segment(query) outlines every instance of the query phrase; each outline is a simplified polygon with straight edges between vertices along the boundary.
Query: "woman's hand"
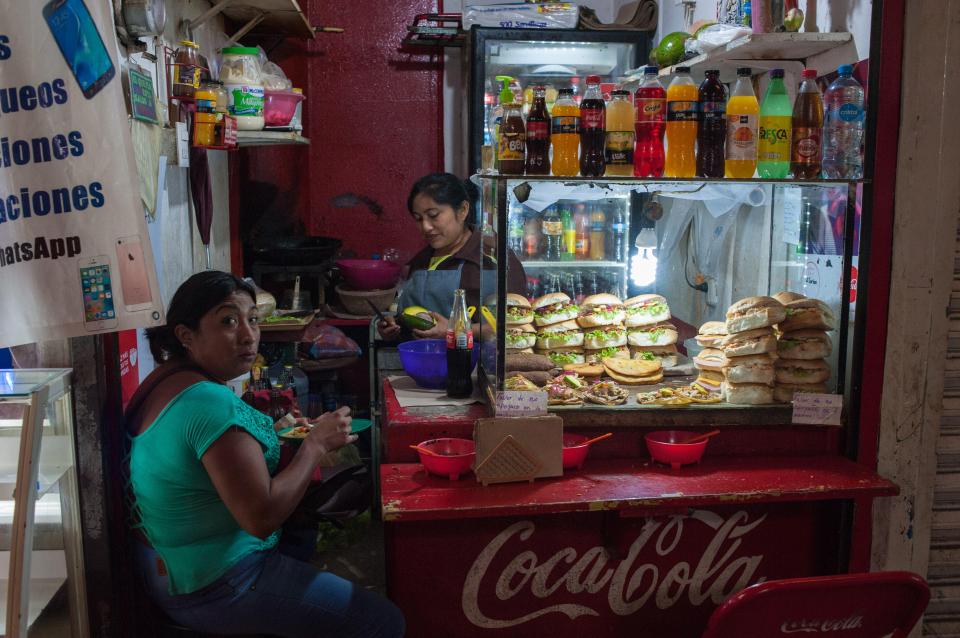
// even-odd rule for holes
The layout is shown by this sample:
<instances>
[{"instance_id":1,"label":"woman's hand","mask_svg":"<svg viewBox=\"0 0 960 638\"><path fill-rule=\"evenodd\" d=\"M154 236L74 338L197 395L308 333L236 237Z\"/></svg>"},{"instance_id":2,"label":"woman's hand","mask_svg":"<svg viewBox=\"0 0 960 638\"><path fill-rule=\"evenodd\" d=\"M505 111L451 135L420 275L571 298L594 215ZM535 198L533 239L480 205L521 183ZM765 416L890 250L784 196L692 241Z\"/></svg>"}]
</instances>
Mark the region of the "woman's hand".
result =
<instances>
[{"instance_id":1,"label":"woman's hand","mask_svg":"<svg viewBox=\"0 0 960 638\"><path fill-rule=\"evenodd\" d=\"M429 313L435 321L435 325L431 328L427 330L412 330L413 335L419 339L446 339L448 320L449 319L435 312L431 311Z\"/></svg>"},{"instance_id":2,"label":"woman's hand","mask_svg":"<svg viewBox=\"0 0 960 638\"><path fill-rule=\"evenodd\" d=\"M350 407L344 406L333 412L326 413L311 422L313 428L303 441L303 446L311 446L320 456L338 449L357 440L358 436L350 432L352 419L349 415Z\"/></svg>"},{"instance_id":3,"label":"woman's hand","mask_svg":"<svg viewBox=\"0 0 960 638\"><path fill-rule=\"evenodd\" d=\"M384 339L392 340L397 338L401 332L401 327L397 324L396 319L392 316L385 316L384 319L378 322L377 327L380 336Z\"/></svg>"}]
</instances>

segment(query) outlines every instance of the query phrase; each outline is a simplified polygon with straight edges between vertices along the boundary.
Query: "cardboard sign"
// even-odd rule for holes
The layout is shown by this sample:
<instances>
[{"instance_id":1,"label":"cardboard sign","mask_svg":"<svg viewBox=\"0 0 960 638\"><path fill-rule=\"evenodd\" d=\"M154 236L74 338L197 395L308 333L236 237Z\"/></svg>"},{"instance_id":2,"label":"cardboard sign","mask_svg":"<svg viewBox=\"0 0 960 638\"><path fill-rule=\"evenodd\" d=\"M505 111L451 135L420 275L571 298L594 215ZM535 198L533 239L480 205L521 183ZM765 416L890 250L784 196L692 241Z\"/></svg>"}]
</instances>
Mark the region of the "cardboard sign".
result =
<instances>
[{"instance_id":1,"label":"cardboard sign","mask_svg":"<svg viewBox=\"0 0 960 638\"><path fill-rule=\"evenodd\" d=\"M548 396L546 392L528 391L504 391L496 393L495 415L503 417L543 416L547 414Z\"/></svg>"},{"instance_id":2,"label":"cardboard sign","mask_svg":"<svg viewBox=\"0 0 960 638\"><path fill-rule=\"evenodd\" d=\"M842 411L843 396L836 394L802 393L794 394L792 423L797 424L832 425L842 425L841 415Z\"/></svg>"},{"instance_id":3,"label":"cardboard sign","mask_svg":"<svg viewBox=\"0 0 960 638\"><path fill-rule=\"evenodd\" d=\"M559 416L508 418L499 417L478 419L474 427L474 439L476 447L476 471L478 480L485 484L529 480L540 477L562 476L563 421ZM492 471L483 471L484 466Z\"/></svg>"}]
</instances>

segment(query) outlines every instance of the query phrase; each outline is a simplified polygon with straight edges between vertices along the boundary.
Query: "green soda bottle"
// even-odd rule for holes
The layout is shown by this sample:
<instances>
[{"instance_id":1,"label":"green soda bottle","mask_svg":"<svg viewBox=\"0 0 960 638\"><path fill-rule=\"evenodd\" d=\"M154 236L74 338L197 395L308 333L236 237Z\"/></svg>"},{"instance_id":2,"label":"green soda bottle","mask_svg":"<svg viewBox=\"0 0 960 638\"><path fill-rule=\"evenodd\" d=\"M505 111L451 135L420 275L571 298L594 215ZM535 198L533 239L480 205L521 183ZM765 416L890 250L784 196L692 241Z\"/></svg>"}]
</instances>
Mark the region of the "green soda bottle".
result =
<instances>
[{"instance_id":1,"label":"green soda bottle","mask_svg":"<svg viewBox=\"0 0 960 638\"><path fill-rule=\"evenodd\" d=\"M787 177L790 169L792 126L792 106L783 81L784 73L783 69L773 69L770 73L770 82L761 105L759 120L758 158L757 169L760 178L782 179Z\"/></svg>"}]
</instances>

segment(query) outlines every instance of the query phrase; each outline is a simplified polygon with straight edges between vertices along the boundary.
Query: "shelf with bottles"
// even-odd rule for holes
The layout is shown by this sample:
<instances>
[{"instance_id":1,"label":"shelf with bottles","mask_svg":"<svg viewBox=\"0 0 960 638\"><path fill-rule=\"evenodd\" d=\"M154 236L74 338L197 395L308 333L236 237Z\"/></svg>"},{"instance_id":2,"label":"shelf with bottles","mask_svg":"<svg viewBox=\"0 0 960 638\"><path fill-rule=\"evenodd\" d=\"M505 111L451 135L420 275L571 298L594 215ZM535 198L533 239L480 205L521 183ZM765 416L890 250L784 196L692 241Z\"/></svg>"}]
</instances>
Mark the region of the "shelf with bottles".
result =
<instances>
[{"instance_id":1,"label":"shelf with bottles","mask_svg":"<svg viewBox=\"0 0 960 638\"><path fill-rule=\"evenodd\" d=\"M525 269L550 268L562 268L566 269L573 268L618 268L623 269L627 268L628 264L624 262L593 260L564 260L556 261L534 260L521 260Z\"/></svg>"}]
</instances>

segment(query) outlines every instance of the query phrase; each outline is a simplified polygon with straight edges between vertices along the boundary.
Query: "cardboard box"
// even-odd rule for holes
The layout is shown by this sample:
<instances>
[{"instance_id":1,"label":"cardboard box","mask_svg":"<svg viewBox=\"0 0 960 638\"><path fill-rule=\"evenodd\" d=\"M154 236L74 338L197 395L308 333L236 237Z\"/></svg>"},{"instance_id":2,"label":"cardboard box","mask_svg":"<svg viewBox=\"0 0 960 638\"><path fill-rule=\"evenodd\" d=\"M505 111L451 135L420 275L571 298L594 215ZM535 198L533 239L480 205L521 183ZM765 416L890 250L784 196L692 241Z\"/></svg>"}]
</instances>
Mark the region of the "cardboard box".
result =
<instances>
[{"instance_id":1,"label":"cardboard box","mask_svg":"<svg viewBox=\"0 0 960 638\"><path fill-rule=\"evenodd\" d=\"M536 478L562 476L563 420L557 415L534 417L499 417L479 419L475 424L473 437L476 445L475 473L479 482L486 484L531 480Z\"/></svg>"}]
</instances>

